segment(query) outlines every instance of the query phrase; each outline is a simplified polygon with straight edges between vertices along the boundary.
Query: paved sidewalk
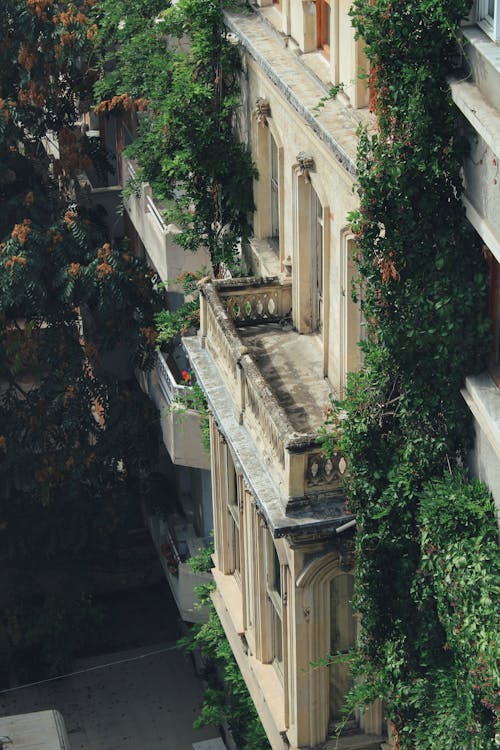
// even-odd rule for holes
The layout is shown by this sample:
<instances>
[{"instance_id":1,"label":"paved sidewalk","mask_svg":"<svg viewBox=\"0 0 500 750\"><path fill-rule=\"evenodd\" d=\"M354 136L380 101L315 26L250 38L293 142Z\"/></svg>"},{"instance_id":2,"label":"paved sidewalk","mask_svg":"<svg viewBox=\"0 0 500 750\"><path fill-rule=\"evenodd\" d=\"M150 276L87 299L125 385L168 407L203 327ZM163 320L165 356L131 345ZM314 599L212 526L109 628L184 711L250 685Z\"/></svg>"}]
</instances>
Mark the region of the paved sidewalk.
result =
<instances>
[{"instance_id":1,"label":"paved sidewalk","mask_svg":"<svg viewBox=\"0 0 500 750\"><path fill-rule=\"evenodd\" d=\"M63 714L71 745L71 750L191 750L193 743L219 736L215 727L196 731L192 727L201 701L202 687L189 658L170 643L160 643L141 648L77 661L74 667L75 671L120 661L124 662L28 688L0 695L0 716L56 708Z\"/></svg>"}]
</instances>

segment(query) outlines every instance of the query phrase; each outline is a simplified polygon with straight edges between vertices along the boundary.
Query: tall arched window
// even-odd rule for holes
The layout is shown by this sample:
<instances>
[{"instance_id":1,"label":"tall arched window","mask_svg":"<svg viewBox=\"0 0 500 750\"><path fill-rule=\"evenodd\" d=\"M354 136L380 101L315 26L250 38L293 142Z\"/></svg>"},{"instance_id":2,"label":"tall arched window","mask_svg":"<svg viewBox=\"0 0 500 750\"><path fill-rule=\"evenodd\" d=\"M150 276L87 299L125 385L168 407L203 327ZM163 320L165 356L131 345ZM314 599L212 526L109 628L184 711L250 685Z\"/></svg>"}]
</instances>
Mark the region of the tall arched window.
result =
<instances>
[{"instance_id":1,"label":"tall arched window","mask_svg":"<svg viewBox=\"0 0 500 750\"><path fill-rule=\"evenodd\" d=\"M270 197L271 237L279 242L279 163L278 150L276 142L271 134L269 134L270 142Z\"/></svg>"},{"instance_id":2,"label":"tall arched window","mask_svg":"<svg viewBox=\"0 0 500 750\"><path fill-rule=\"evenodd\" d=\"M313 327L322 330L323 326L323 306L324 264L323 254L324 242L324 225L323 208L315 191L311 185L310 194L310 210L311 248L312 273L311 278L312 282L313 318Z\"/></svg>"},{"instance_id":3,"label":"tall arched window","mask_svg":"<svg viewBox=\"0 0 500 750\"><path fill-rule=\"evenodd\" d=\"M330 654L344 654L354 647L356 640L356 623L353 612L352 605L354 578L351 574L341 573L333 578L330 584ZM330 667L330 722L336 723L343 718L342 711L347 693L352 686L353 682L348 663L334 660Z\"/></svg>"}]
</instances>

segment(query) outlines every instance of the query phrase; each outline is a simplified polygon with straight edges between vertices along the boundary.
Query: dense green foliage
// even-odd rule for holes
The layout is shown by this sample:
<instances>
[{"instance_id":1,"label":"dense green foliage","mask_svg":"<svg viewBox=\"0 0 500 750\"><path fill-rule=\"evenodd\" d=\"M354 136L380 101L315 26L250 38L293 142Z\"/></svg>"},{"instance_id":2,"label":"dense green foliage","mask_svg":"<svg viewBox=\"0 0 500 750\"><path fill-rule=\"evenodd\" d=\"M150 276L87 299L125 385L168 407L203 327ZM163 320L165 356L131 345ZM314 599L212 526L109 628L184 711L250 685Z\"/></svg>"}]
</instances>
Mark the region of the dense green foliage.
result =
<instances>
[{"instance_id":1,"label":"dense green foliage","mask_svg":"<svg viewBox=\"0 0 500 750\"><path fill-rule=\"evenodd\" d=\"M95 26L89 16L91 1L66 2L58 0L8 0L0 6L0 312L0 567L11 572L2 578L2 618L9 640L9 658L28 649L34 663L36 650L42 667L56 672L79 644L74 628L78 626L84 636L92 619L88 587L65 597L65 576L74 581L78 566L86 568L116 545L130 524L140 523L139 504L146 472L156 457L155 411L134 383L132 366L149 368L153 361L156 334L152 325L157 302L147 267L124 248L113 248L92 213L73 203L75 174L90 165L90 155L101 154L77 126L78 108L92 87ZM55 633L62 640L67 638L56 659ZM7 586L15 572L18 583L15 590Z\"/></svg>"},{"instance_id":2,"label":"dense green foliage","mask_svg":"<svg viewBox=\"0 0 500 750\"><path fill-rule=\"evenodd\" d=\"M270 746L261 723L215 609L210 599L210 587L199 587L199 595L200 603L205 604L209 610L208 621L202 625L194 626L189 636L183 639L180 643L188 651L199 650L204 659L204 675L207 685L201 710L195 726L223 725L227 723L233 735L237 747L241 750L269 750Z\"/></svg>"},{"instance_id":3,"label":"dense green foliage","mask_svg":"<svg viewBox=\"0 0 500 750\"><path fill-rule=\"evenodd\" d=\"M147 103L147 116L142 119L139 135L127 152L139 163L138 181L150 181L156 198L168 200L167 219L175 222L183 229L177 240L184 248L195 251L201 246L208 247L216 274L221 261L231 268L234 264L238 238L248 232L247 215L254 208L248 186L255 172L249 154L233 133L234 114L239 106L238 75L240 61L238 49L228 39L219 0L180 0L174 5L143 2L132 6L123 0L101 0L100 11L104 16L102 44L107 53L108 70L95 85L102 112L134 102Z\"/></svg>"},{"instance_id":4,"label":"dense green foliage","mask_svg":"<svg viewBox=\"0 0 500 750\"><path fill-rule=\"evenodd\" d=\"M466 376L484 367L489 331L486 315L486 269L477 238L466 220L461 200L462 186L460 167L466 144L457 136L454 111L446 79L454 52L459 21L468 14L469 4L460 0L406 3L401 0L356 0L352 10L353 24L366 42L366 51L372 67L378 133L361 132L358 151L359 210L350 217L357 240L356 260L359 273L357 292L367 325L363 371L350 377L344 402L335 405L328 423L327 448L337 447L348 457L350 509L358 518L356 604L363 622L362 635L353 664L360 681L350 698L353 704L384 698L400 750L494 748L493 682L499 677L493 667L498 641L494 596L499 584L494 517L487 489L465 479L460 471L473 431L460 391Z\"/></svg>"}]
</instances>

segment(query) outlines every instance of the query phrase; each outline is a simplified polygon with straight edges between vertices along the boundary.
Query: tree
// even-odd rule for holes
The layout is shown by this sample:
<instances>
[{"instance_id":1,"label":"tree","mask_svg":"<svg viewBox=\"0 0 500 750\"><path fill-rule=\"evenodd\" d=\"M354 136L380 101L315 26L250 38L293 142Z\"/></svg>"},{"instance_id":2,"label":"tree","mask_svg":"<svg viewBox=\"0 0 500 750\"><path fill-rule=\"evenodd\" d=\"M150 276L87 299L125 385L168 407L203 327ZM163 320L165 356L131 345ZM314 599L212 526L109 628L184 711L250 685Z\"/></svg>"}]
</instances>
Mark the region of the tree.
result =
<instances>
[{"instance_id":1,"label":"tree","mask_svg":"<svg viewBox=\"0 0 500 750\"><path fill-rule=\"evenodd\" d=\"M111 548L132 517L137 517L146 477L156 452L155 411L132 378L132 367L149 368L153 362L155 334L152 324L157 301L148 268L125 247L112 247L92 213L72 203L74 175L89 165L93 154L103 155L100 143L84 137L75 123L93 84L94 39L97 28L88 14L95 0L7 0L1 4L0 87L0 557L3 568L14 565L28 577L48 566L70 572ZM118 378L115 373L120 359L127 365ZM83 612L89 602L84 595L79 600ZM3 609L8 624L11 613L8 603Z\"/></svg>"},{"instance_id":2,"label":"tree","mask_svg":"<svg viewBox=\"0 0 500 750\"><path fill-rule=\"evenodd\" d=\"M100 5L101 21L100 41L107 61L95 86L100 110L108 112L139 102L142 107L147 103L147 116L142 119L138 137L127 152L139 162L138 182L149 181L157 198L169 200L168 221L175 221L183 229L177 240L185 249L195 251L201 246L208 246L215 272L221 263L234 267L239 237L248 235L248 215L253 209L251 181L256 175L249 152L234 134L235 120L240 103L238 78L240 71L239 49L230 42L219 0L181 0L167 9L162 2L142 2L132 7L123 0L102 0Z\"/></svg>"}]
</instances>

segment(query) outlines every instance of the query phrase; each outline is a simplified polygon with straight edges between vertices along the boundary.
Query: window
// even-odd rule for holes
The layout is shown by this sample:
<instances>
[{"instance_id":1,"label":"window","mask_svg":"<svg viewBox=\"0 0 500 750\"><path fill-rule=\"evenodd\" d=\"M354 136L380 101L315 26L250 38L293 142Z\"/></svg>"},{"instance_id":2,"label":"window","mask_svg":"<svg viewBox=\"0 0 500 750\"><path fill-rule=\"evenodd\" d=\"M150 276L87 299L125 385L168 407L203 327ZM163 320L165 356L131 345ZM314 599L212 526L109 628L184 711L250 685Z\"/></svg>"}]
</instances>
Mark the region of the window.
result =
<instances>
[{"instance_id":1,"label":"window","mask_svg":"<svg viewBox=\"0 0 500 750\"><path fill-rule=\"evenodd\" d=\"M500 39L500 0L477 0L477 20L479 24L493 39L498 40Z\"/></svg>"},{"instance_id":2,"label":"window","mask_svg":"<svg viewBox=\"0 0 500 750\"><path fill-rule=\"evenodd\" d=\"M311 186L310 195L311 248L312 270L312 294L314 307L313 312L313 326L321 331L323 327L323 269L324 265L323 256L324 234L324 227L323 208L316 193Z\"/></svg>"},{"instance_id":3,"label":"window","mask_svg":"<svg viewBox=\"0 0 500 750\"><path fill-rule=\"evenodd\" d=\"M238 479L232 458L227 449L226 456L227 501L228 527L228 533L231 556L231 569L241 587L241 555L240 532L240 515L238 499Z\"/></svg>"},{"instance_id":4,"label":"window","mask_svg":"<svg viewBox=\"0 0 500 750\"><path fill-rule=\"evenodd\" d=\"M270 236L279 241L279 169L278 150L276 142L270 133L270 196L271 232Z\"/></svg>"},{"instance_id":5,"label":"window","mask_svg":"<svg viewBox=\"0 0 500 750\"><path fill-rule=\"evenodd\" d=\"M282 584L281 565L271 536L267 531L267 554L266 567L267 593L270 603L270 611L271 633L273 662L280 676L283 674L283 653L282 598Z\"/></svg>"},{"instance_id":6,"label":"window","mask_svg":"<svg viewBox=\"0 0 500 750\"><path fill-rule=\"evenodd\" d=\"M330 587L330 654L344 654L354 647L356 640L356 623L352 608L352 603L354 584L354 579L351 574L343 573L333 578ZM342 720L344 715L342 711L347 693L351 689L353 682L348 663L333 661L329 668L330 672L330 720L334 724Z\"/></svg>"},{"instance_id":7,"label":"window","mask_svg":"<svg viewBox=\"0 0 500 750\"><path fill-rule=\"evenodd\" d=\"M342 303L341 334L343 345L343 362L341 375L342 379L341 385L344 389L347 378L347 373L357 371L364 364L364 353L358 344L366 338L366 326L361 306L362 291L356 283L355 288L358 298L355 302L352 297L353 287L353 281L359 278L355 260L355 243L351 237L346 237L342 244L343 250L342 259Z\"/></svg>"},{"instance_id":8,"label":"window","mask_svg":"<svg viewBox=\"0 0 500 750\"><path fill-rule=\"evenodd\" d=\"M489 361L489 368L492 376L496 383L500 386L500 270L499 263L490 251L488 255L490 274L490 283L489 306L490 317L492 322L493 338Z\"/></svg>"},{"instance_id":9,"label":"window","mask_svg":"<svg viewBox=\"0 0 500 750\"><path fill-rule=\"evenodd\" d=\"M330 41L331 13L330 0L316 0L316 13L317 35L317 45L318 49L322 50L325 55L329 60L330 56Z\"/></svg>"}]
</instances>

